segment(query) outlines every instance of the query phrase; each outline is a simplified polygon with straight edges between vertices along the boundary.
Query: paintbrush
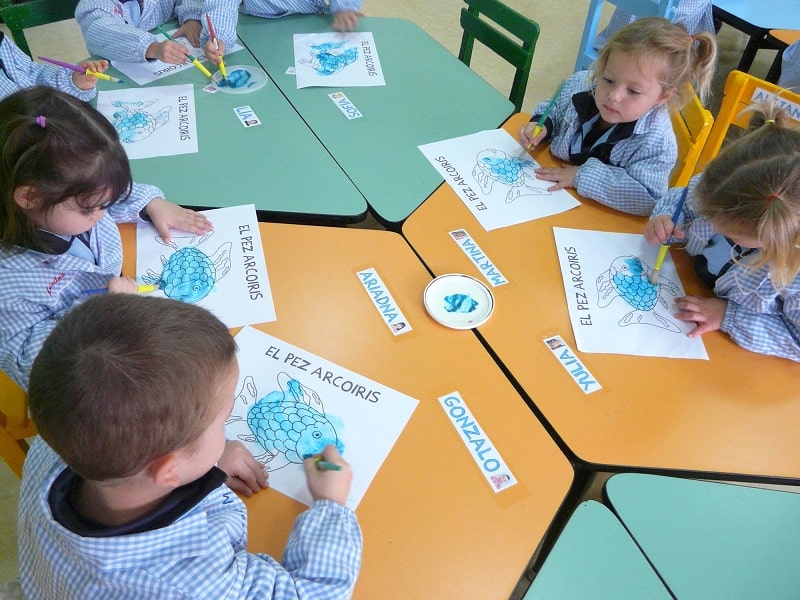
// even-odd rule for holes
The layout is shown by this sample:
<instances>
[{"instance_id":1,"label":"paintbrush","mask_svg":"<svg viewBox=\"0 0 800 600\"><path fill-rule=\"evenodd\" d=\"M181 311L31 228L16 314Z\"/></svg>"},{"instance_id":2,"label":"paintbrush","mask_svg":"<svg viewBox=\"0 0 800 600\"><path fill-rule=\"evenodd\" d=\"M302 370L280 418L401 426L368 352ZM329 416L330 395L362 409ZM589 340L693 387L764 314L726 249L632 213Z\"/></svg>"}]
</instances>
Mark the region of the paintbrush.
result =
<instances>
[{"instance_id":1,"label":"paintbrush","mask_svg":"<svg viewBox=\"0 0 800 600\"><path fill-rule=\"evenodd\" d=\"M535 125L531 138L534 139L540 132L544 123L549 116L562 89L565 82L562 81L549 101L544 111ZM531 148L533 142L529 142L524 148L520 156L524 156Z\"/></svg>"},{"instance_id":2,"label":"paintbrush","mask_svg":"<svg viewBox=\"0 0 800 600\"><path fill-rule=\"evenodd\" d=\"M670 246L668 240L661 245L655 262L653 271L650 275L650 283L654 285L658 283L658 273L661 268L667 252ZM688 186L683 191L680 199L673 213L672 217L673 229L679 218L688 194Z\"/></svg>"},{"instance_id":3,"label":"paintbrush","mask_svg":"<svg viewBox=\"0 0 800 600\"><path fill-rule=\"evenodd\" d=\"M190 53L189 52L188 57L191 63L205 75L209 78L213 77L206 67L199 62L199 60ZM168 40L180 43L162 28L161 26L156 27Z\"/></svg>"},{"instance_id":4,"label":"paintbrush","mask_svg":"<svg viewBox=\"0 0 800 600\"><path fill-rule=\"evenodd\" d=\"M77 65L42 56L37 56L40 60L89 76L91 76L116 83L124 83L124 81L118 78L100 72L94 71L88 68L84 68Z\"/></svg>"},{"instance_id":5,"label":"paintbrush","mask_svg":"<svg viewBox=\"0 0 800 600\"><path fill-rule=\"evenodd\" d=\"M210 37L217 51L219 51L219 46L214 28L209 14L206 12L206 18ZM227 82L227 74L226 69L222 55L220 53L220 59L219 66L223 81Z\"/></svg>"}]
</instances>

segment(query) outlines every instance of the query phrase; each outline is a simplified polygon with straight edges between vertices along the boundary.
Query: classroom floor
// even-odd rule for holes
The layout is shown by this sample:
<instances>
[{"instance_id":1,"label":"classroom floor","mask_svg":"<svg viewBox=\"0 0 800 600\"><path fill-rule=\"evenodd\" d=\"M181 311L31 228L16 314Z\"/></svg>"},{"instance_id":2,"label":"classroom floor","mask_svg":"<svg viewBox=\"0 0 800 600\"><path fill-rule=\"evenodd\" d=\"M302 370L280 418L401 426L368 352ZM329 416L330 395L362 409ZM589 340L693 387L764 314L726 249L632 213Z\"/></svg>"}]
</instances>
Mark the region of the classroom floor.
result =
<instances>
[{"instance_id":1,"label":"classroom floor","mask_svg":"<svg viewBox=\"0 0 800 600\"><path fill-rule=\"evenodd\" d=\"M530 112L537 103L548 98L561 80L571 73L579 45L586 13L587 0L550 0L533 4L530 0L506 0L507 4L536 20L542 29L535 53L523 111ZM458 52L461 34L457 19L463 0L363 0L362 9L369 16L407 18L418 24L454 54ZM16 513L20 482L4 463L0 460L0 583L18 577L16 538ZM33 55L56 56L64 60L78 61L87 55L80 32L74 20L31 30L27 35ZM718 108L726 75L736 65L746 42L744 35L724 25L718 36L720 59L711 107L714 114ZM507 95L513 78L513 70L502 60L477 44L473 55L472 68L500 91ZM763 78L775 55L774 51L760 51L750 73ZM359 226L379 227L371 218ZM7 33L7 28L0 26Z\"/></svg>"}]
</instances>

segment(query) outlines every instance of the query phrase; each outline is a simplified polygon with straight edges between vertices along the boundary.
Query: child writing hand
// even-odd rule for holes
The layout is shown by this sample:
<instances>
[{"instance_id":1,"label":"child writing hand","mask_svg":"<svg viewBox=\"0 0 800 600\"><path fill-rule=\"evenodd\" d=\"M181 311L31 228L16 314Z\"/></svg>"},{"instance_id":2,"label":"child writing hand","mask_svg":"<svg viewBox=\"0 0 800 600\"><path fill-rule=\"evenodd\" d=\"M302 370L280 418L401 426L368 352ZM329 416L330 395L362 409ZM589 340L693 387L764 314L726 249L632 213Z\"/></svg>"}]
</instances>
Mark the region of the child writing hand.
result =
<instances>
[{"instance_id":1,"label":"child writing hand","mask_svg":"<svg viewBox=\"0 0 800 600\"><path fill-rule=\"evenodd\" d=\"M102 114L84 102L50 88L34 87L21 90L0 101L0 264L5 282L0 288L0 367L25 390L30 367L43 341L68 310L86 298L85 290L108 287L110 292L136 292L135 282L121 277L122 249L117 223L152 220L161 235L170 238L170 226L201 235L212 228L206 217L164 200L162 192L155 187L133 183L128 160L113 126Z\"/></svg>"},{"instance_id":2,"label":"child writing hand","mask_svg":"<svg viewBox=\"0 0 800 600\"><path fill-rule=\"evenodd\" d=\"M753 107L749 133L728 146L689 182L687 199L674 230L670 217L683 191L675 188L657 204L644 232L647 242L660 245L674 238L686 241L686 250L695 257L695 267L700 278L714 290L714 297L690 295L676 299L677 318L697 325L688 335L694 338L710 331L723 330L737 344L750 351L800 360L800 160L800 130L790 127L791 119L772 104Z\"/></svg>"},{"instance_id":3,"label":"child writing hand","mask_svg":"<svg viewBox=\"0 0 800 600\"><path fill-rule=\"evenodd\" d=\"M716 58L716 43L713 35L706 33L690 36L683 27L661 17L642 18L619 30L603 48L591 70L576 73L567 79L556 99L553 109L537 136L533 137L535 125L548 103L537 105L530 122L522 127L518 135L521 145L534 147L543 142L550 141L550 151L558 158L568 163L561 167L538 169L537 178L555 183L548 190L574 187L579 194L621 211L639 215L650 215L657 200L667 192L669 176L677 158L677 146L669 114L669 105L678 110L687 100L685 83L694 82L702 99L709 89Z\"/></svg>"},{"instance_id":4,"label":"child writing hand","mask_svg":"<svg viewBox=\"0 0 800 600\"><path fill-rule=\"evenodd\" d=\"M163 298L107 294L93 297L65 315L43 345L30 373L29 406L39 434L27 454L20 491L18 530L21 586L25 597L40 600L111 597L116 599L163 598L255 599L350 598L360 567L363 539L355 514L345 504L353 473L331 445L322 450L322 457L343 467L341 471L318 471L313 458L303 464L314 503L296 518L280 562L266 555L247 552L247 508L224 484L227 474L214 464L222 464L231 444L225 444L225 425L233 406L239 374L235 343L224 324L202 307Z\"/></svg>"}]
</instances>

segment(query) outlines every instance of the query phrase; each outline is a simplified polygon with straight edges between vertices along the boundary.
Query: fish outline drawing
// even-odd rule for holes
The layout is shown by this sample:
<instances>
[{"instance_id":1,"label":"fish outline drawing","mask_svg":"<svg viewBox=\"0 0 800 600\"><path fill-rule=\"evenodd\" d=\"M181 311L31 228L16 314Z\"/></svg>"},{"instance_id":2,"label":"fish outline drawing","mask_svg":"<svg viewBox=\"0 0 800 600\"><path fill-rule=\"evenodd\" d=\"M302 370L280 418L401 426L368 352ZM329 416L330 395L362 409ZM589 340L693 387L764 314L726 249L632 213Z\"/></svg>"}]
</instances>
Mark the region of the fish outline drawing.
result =
<instances>
[{"instance_id":1,"label":"fish outline drawing","mask_svg":"<svg viewBox=\"0 0 800 600\"><path fill-rule=\"evenodd\" d=\"M531 159L513 156L499 149L493 148L486 148L478 153L476 157L476 164L472 172L483 193L489 195L495 182L510 187L504 202L510 203L520 196L531 195L551 195L541 181L536 179L535 173L536 165Z\"/></svg>"},{"instance_id":2,"label":"fish outline drawing","mask_svg":"<svg viewBox=\"0 0 800 600\"><path fill-rule=\"evenodd\" d=\"M243 421L247 423L251 434L237 436L241 441L258 444L265 452L254 457L264 465L266 471L275 471L291 464L302 464L305 457L318 454L329 444L335 445L340 453L344 453L344 446L334 426L326 415L321 398L316 392L284 372L278 372L277 379L279 388L258 399L258 392L253 377L249 375L245 377L237 394L235 404L250 405L245 416L232 414L225 424Z\"/></svg>"},{"instance_id":3,"label":"fish outline drawing","mask_svg":"<svg viewBox=\"0 0 800 600\"><path fill-rule=\"evenodd\" d=\"M170 255L160 255L162 268L160 274L149 268L141 278L144 283L157 286L167 297L186 303L197 303L206 297L215 287L218 282L230 271L232 242L223 243L210 255L198 247L215 233L210 231L200 237L192 236L186 238L186 244L179 248L174 241L166 242L159 236L154 237L157 242L174 250ZM174 240L181 236L173 236Z\"/></svg>"},{"instance_id":4,"label":"fish outline drawing","mask_svg":"<svg viewBox=\"0 0 800 600\"><path fill-rule=\"evenodd\" d=\"M649 325L677 333L681 331L677 324L657 311L658 306L668 309L669 305L663 296L670 295L674 298L680 293L679 285L661 275L657 284L650 283L652 268L635 255L616 257L611 263L608 270L600 274L596 280L598 295L598 308L605 308L618 297L622 298L633 310L622 317L617 324L622 327L637 324Z\"/></svg>"},{"instance_id":5,"label":"fish outline drawing","mask_svg":"<svg viewBox=\"0 0 800 600\"><path fill-rule=\"evenodd\" d=\"M145 110L160 100L152 99L147 101L137 101L127 102L118 100L113 101L112 105L123 110L114 111L112 124L117 131L120 140L124 143L133 143L138 142L148 137L155 131L163 126L169 121L171 106L163 107L154 114Z\"/></svg>"},{"instance_id":6,"label":"fish outline drawing","mask_svg":"<svg viewBox=\"0 0 800 600\"><path fill-rule=\"evenodd\" d=\"M343 40L338 42L324 42L316 44L308 43L310 55L310 58L300 58L299 63L311 68L320 76L329 76L339 72L348 66L356 62L358 55L358 48L355 46L346 47L348 42Z\"/></svg>"}]
</instances>

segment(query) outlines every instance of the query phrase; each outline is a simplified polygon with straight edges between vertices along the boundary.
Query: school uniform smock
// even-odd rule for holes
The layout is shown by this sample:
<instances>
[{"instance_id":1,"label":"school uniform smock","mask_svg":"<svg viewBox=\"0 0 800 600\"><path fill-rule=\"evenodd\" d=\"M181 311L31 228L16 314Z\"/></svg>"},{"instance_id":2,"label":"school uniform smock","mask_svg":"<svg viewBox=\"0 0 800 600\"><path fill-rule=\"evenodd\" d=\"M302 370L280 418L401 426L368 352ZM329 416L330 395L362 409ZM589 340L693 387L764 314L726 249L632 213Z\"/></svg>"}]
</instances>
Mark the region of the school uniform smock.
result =
<instances>
[{"instance_id":1,"label":"school uniform smock","mask_svg":"<svg viewBox=\"0 0 800 600\"><path fill-rule=\"evenodd\" d=\"M130 62L146 62L145 51L157 38L148 31L177 17L180 26L187 20L201 20L203 13L202 0L80 0L76 8L75 17L81 28L88 49L91 53L107 59Z\"/></svg>"},{"instance_id":2,"label":"school uniform smock","mask_svg":"<svg viewBox=\"0 0 800 600\"><path fill-rule=\"evenodd\" d=\"M254 598L280 600L303 598L330 600L350 598L360 566L363 539L354 512L330 500L318 501L297 517L280 564L267 555L247 553L247 513L243 502L222 483L226 475L216 467L196 481L174 491L154 512L121 527L111 528L86 522L72 508L68 496L79 480L54 451L37 436L25 460L20 493L19 534L20 580L25 597L40 600L71 598L112 598L116 600L209 598L214 599Z\"/></svg>"},{"instance_id":3,"label":"school uniform smock","mask_svg":"<svg viewBox=\"0 0 800 600\"><path fill-rule=\"evenodd\" d=\"M28 250L0 248L0 366L20 387L27 390L31 366L46 338L66 312L79 302L87 298L83 290L106 287L110 278L120 275L122 264L122 247L117 222L141 222L140 213L154 197L163 197L161 190L151 185L134 184L130 198L113 204L96 224L85 241L77 239L61 244L55 236L47 235L47 241L54 244L54 254ZM75 249L84 249L82 254ZM76 247L69 251L72 244Z\"/></svg>"},{"instance_id":4,"label":"school uniform smock","mask_svg":"<svg viewBox=\"0 0 800 600\"><path fill-rule=\"evenodd\" d=\"M598 137L594 125L600 117L592 93L593 87L589 71L580 71L567 79L545 124L548 132L544 141L550 141L550 150L553 155L574 165L579 165L575 178L575 188L578 193L620 211L637 215L650 215L656 201L667 192L669 176L677 159L677 145L667 107L662 105L655 106L638 120L630 123L619 123L606 130ZM543 102L536 107L531 120L537 121L549 102Z\"/></svg>"},{"instance_id":5,"label":"school uniform smock","mask_svg":"<svg viewBox=\"0 0 800 600\"><path fill-rule=\"evenodd\" d=\"M800 361L800 276L783 289L776 291L769 278L769 265L764 266L754 271L732 262L714 284L714 295L728 301L720 329L729 335L736 344L750 351ZM697 213L693 205L694 190L702 175L696 175L689 182L687 199L677 223L685 233L686 251L693 256L708 254L714 256L708 249L722 241L707 219ZM667 195L657 203L652 216L672 215L684 188L672 188ZM725 247L725 259L730 260L731 255L743 256L756 250L749 251L734 245L733 248Z\"/></svg>"},{"instance_id":6,"label":"school uniform smock","mask_svg":"<svg viewBox=\"0 0 800 600\"><path fill-rule=\"evenodd\" d=\"M689 35L693 35L702 32L715 33L711 0L678 0L673 14L670 18L671 22L683 24L686 28ZM620 9L615 9L607 27L600 32L596 37L593 45L596 50L604 46L617 30L635 21L637 17L630 12Z\"/></svg>"},{"instance_id":7,"label":"school uniform smock","mask_svg":"<svg viewBox=\"0 0 800 600\"><path fill-rule=\"evenodd\" d=\"M0 99L4 98L21 89L38 85L42 85L54 88L74 96L83 101L90 101L95 96L95 89L83 90L77 87L72 80L73 71L48 65L43 65L36 62L23 52L6 36L0 31Z\"/></svg>"},{"instance_id":8,"label":"school uniform smock","mask_svg":"<svg viewBox=\"0 0 800 600\"><path fill-rule=\"evenodd\" d=\"M360 11L362 0L205 0L205 10L209 13L217 36L224 41L227 48L231 47L236 40L236 31L238 16L238 12L264 18L276 18L294 14L333 14L347 10ZM201 45L208 41L209 35L206 23L203 19L203 31L201 35Z\"/></svg>"}]
</instances>

